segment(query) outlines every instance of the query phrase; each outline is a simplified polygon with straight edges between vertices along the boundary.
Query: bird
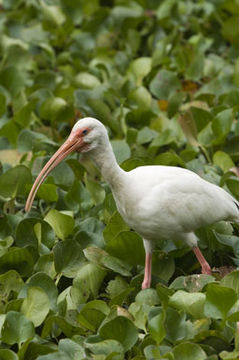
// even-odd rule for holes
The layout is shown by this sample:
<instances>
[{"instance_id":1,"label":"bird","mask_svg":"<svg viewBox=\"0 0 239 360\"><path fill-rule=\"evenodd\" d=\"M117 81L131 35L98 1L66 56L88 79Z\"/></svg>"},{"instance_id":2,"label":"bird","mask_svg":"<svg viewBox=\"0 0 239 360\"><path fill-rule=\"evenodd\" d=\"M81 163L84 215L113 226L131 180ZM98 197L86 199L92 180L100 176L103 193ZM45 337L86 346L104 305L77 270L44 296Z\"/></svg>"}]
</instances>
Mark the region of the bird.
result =
<instances>
[{"instance_id":1,"label":"bird","mask_svg":"<svg viewBox=\"0 0 239 360\"><path fill-rule=\"evenodd\" d=\"M75 151L88 155L95 164L104 179L110 186L119 213L127 224L142 237L145 250L145 261L144 276L141 289L151 288L152 251L159 240L171 240L175 238L185 241L187 245L191 247L200 265L202 274L211 274L211 268L198 246L198 239L195 234L195 230L222 220L233 222L239 222L239 203L235 198L222 188L205 180L195 173L187 169L173 166L153 165L140 166L128 172L123 170L117 163L106 128L99 120L87 116L75 123L68 138L50 159L39 173L31 189L26 202L25 211L30 211L36 194L41 184L52 170L71 153Z\"/></svg>"}]
</instances>

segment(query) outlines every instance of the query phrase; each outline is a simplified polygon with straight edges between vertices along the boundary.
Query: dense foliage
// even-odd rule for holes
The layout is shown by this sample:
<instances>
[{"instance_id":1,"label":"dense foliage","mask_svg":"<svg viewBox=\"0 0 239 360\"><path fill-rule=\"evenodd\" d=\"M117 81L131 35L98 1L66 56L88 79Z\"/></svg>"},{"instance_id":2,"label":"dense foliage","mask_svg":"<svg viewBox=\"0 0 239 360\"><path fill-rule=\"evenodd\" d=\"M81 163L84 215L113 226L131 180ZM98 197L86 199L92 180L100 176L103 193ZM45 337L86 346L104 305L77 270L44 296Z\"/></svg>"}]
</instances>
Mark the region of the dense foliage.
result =
<instances>
[{"instance_id":1,"label":"dense foliage","mask_svg":"<svg viewBox=\"0 0 239 360\"><path fill-rule=\"evenodd\" d=\"M1 55L0 74L0 212L0 323L1 333L0 360L72 360L91 359L100 360L147 359L194 360L239 359L239 271L230 272L239 265L239 241L237 225L223 222L198 231L199 244L210 264L215 267L214 276L198 275L200 267L190 249L183 244L168 242L155 251L153 259L153 283L151 289L140 291L143 276L144 252L141 238L129 229L117 213L109 188L89 161L74 154L55 169L40 189L32 211L28 214L24 213L25 201L33 180L43 165L68 135L72 126L79 117L94 116L107 126L118 162L126 171L145 164L174 165L191 169L206 179L223 187L239 199L239 183L235 165L239 159L239 126L238 122L239 82L239 3L233 0L88 0L0 0Z\"/></svg>"}]
</instances>

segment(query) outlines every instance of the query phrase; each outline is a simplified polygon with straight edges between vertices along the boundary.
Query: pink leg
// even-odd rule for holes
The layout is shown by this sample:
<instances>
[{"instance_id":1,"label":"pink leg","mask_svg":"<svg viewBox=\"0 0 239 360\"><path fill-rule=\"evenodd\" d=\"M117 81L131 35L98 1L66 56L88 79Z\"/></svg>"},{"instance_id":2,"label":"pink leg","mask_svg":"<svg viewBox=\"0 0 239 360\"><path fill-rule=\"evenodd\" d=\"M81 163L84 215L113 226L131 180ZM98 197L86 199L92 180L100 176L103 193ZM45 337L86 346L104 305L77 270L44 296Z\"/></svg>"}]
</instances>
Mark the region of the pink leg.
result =
<instances>
[{"instance_id":1,"label":"pink leg","mask_svg":"<svg viewBox=\"0 0 239 360\"><path fill-rule=\"evenodd\" d=\"M200 264L202 269L201 270L202 274L206 274L211 275L211 268L210 266L204 257L199 248L200 247L194 247L192 248L195 255Z\"/></svg>"},{"instance_id":2,"label":"pink leg","mask_svg":"<svg viewBox=\"0 0 239 360\"><path fill-rule=\"evenodd\" d=\"M142 285L142 289L150 288L151 282L151 270L152 258L152 254L148 252L146 252L145 265L144 279Z\"/></svg>"}]
</instances>

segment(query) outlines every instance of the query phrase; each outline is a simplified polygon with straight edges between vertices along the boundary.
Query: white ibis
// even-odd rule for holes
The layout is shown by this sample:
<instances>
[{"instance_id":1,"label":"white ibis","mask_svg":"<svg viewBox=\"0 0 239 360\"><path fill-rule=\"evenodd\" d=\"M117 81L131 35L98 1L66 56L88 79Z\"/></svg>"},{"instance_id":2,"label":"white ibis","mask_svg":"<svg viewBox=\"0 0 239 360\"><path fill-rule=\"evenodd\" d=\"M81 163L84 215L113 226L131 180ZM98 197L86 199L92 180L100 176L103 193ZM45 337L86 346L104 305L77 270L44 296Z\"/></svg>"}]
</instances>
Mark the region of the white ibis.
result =
<instances>
[{"instance_id":1,"label":"white ibis","mask_svg":"<svg viewBox=\"0 0 239 360\"><path fill-rule=\"evenodd\" d=\"M210 274L212 270L197 245L197 238L193 231L199 228L222 220L239 222L239 204L231 195L221 188L206 181L193 172L186 169L168 166L142 166L126 172L117 164L108 136L106 129L100 121L89 117L80 120L75 124L68 138L42 169L35 182L28 197L25 209L30 210L35 196L40 185L55 166L63 160L66 156L74 151L88 153L100 171L105 180L109 183L119 212L128 225L138 233L143 239L146 254L144 278L142 285L142 289L150 287L151 281L151 262L153 246L158 239L167 240L177 238L184 240L193 250L202 268L202 273Z\"/></svg>"}]
</instances>

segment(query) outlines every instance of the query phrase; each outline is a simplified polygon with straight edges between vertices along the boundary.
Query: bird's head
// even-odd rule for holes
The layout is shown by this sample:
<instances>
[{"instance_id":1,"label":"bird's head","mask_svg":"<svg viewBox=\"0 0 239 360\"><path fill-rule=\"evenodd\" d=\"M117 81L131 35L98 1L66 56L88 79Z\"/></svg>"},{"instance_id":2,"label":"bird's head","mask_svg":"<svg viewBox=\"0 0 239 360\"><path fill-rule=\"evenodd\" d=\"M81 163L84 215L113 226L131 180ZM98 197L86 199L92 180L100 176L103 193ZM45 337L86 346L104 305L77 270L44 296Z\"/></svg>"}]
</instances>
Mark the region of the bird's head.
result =
<instances>
[{"instance_id":1,"label":"bird's head","mask_svg":"<svg viewBox=\"0 0 239 360\"><path fill-rule=\"evenodd\" d=\"M71 143L69 142L76 143L76 151L87 153L97 148L100 144L105 143L105 139L108 139L108 137L106 129L102 123L96 119L88 117L77 121L73 128L69 137L65 142Z\"/></svg>"},{"instance_id":2,"label":"bird's head","mask_svg":"<svg viewBox=\"0 0 239 360\"><path fill-rule=\"evenodd\" d=\"M103 124L99 121L93 118L88 117L77 121L72 130L68 138L50 159L40 172L34 183L28 196L25 208L27 212L31 209L33 201L38 190L40 186L45 179L52 170L64 159L71 153L74 151L83 152L90 152L97 148L100 145L106 143L108 138L106 129Z\"/></svg>"}]
</instances>

